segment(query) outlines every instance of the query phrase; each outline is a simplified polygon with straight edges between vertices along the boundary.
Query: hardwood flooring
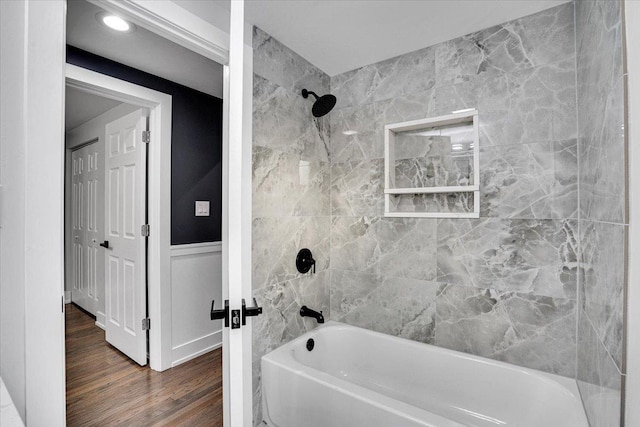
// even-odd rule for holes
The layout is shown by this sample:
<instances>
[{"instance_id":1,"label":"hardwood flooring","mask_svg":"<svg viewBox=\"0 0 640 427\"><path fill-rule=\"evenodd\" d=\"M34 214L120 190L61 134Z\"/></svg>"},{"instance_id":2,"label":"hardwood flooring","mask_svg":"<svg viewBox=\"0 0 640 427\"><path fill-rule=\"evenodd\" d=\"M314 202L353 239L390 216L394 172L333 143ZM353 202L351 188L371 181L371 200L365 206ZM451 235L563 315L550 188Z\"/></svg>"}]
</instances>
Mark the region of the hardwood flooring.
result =
<instances>
[{"instance_id":1,"label":"hardwood flooring","mask_svg":"<svg viewBox=\"0 0 640 427\"><path fill-rule=\"evenodd\" d=\"M66 380L67 426L222 426L222 359L221 348L161 373L136 364L106 342L104 332L96 326L93 319L74 305L66 304Z\"/></svg>"}]
</instances>

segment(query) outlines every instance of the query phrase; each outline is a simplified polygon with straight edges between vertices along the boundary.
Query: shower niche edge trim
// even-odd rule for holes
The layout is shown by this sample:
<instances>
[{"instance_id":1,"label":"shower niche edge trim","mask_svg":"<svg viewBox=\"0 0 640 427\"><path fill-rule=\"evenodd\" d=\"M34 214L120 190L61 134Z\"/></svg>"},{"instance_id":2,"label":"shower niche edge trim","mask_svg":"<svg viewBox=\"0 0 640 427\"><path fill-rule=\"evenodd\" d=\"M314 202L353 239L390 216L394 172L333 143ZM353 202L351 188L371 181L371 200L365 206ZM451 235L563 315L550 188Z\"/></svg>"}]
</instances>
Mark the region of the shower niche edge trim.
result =
<instances>
[{"instance_id":1,"label":"shower niche edge trim","mask_svg":"<svg viewBox=\"0 0 640 427\"><path fill-rule=\"evenodd\" d=\"M477 109L468 109L447 115L384 125L385 136L384 145L385 209L384 216L389 217L454 218L479 218L480 204L480 193L479 184L480 180L479 161L479 126ZM456 125L468 125L472 126L473 162L473 180L472 185L458 185L411 187L396 187L396 134L404 132L419 131L434 131L451 127ZM452 212L448 211L418 211L396 210L393 201L393 197L405 195L413 195L446 194L467 193L473 195L473 211Z\"/></svg>"}]
</instances>

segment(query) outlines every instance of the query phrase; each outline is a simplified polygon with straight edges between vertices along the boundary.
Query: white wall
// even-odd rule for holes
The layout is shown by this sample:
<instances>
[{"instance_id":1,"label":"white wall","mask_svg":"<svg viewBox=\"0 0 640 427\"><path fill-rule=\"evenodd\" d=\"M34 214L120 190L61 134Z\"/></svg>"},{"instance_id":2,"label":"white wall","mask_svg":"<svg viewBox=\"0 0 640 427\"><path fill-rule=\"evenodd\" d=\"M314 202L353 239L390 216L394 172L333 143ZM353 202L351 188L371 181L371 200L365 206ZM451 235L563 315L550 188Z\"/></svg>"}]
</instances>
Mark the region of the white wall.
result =
<instances>
[{"instance_id":1,"label":"white wall","mask_svg":"<svg viewBox=\"0 0 640 427\"><path fill-rule=\"evenodd\" d=\"M25 225L24 214L24 162L25 158L24 131L22 120L22 114L24 107L24 68L24 29L26 14L26 3L0 1L0 182L2 186L0 197L0 358L0 373L23 420L25 416L25 353L24 230Z\"/></svg>"},{"instance_id":2,"label":"white wall","mask_svg":"<svg viewBox=\"0 0 640 427\"><path fill-rule=\"evenodd\" d=\"M2 157L1 182L3 186L2 231L0 235L1 306L0 319L0 371L22 417L30 427L65 425L64 372L60 367L64 365L63 260L63 150L64 54L65 3L59 0L43 2L26 0L19 2L0 2L0 33L1 75L0 128L2 132L0 151Z\"/></svg>"},{"instance_id":3,"label":"white wall","mask_svg":"<svg viewBox=\"0 0 640 427\"><path fill-rule=\"evenodd\" d=\"M176 366L222 345L222 320L211 321L209 315L211 301L216 300L216 308L222 308L222 247L220 242L212 242L183 245L176 245L171 248L172 330L172 366Z\"/></svg>"},{"instance_id":4,"label":"white wall","mask_svg":"<svg viewBox=\"0 0 640 427\"><path fill-rule=\"evenodd\" d=\"M71 224L71 150L97 138L98 150L104 154L105 134L105 128L106 124L140 108L136 106L123 103L91 120L80 125L66 132L65 143L66 147L65 166L65 212L69 213L65 217L65 302L70 302L72 277L73 270L72 265ZM104 276L98 277L97 290L98 306L95 314L97 324L104 329L105 307L105 297ZM104 170L105 156L98 156L99 170ZM104 210L104 196L98 199L99 204L98 209ZM103 257L99 261L105 262ZM97 271L104 271L102 268ZM103 185L107 181L103 180Z\"/></svg>"}]
</instances>

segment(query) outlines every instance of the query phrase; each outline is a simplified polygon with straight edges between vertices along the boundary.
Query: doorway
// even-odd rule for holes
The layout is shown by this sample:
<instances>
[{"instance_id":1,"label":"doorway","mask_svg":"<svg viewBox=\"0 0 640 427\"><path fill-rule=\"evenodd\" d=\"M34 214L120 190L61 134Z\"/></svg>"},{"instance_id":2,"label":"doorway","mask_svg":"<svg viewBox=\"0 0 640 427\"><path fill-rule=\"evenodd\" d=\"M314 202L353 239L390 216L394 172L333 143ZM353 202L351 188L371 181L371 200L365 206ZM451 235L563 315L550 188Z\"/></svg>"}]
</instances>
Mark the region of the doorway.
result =
<instances>
[{"instance_id":1,"label":"doorway","mask_svg":"<svg viewBox=\"0 0 640 427\"><path fill-rule=\"evenodd\" d=\"M96 319L96 325L106 330L106 340L140 365L147 365L147 335L144 321L147 317L146 262L146 239L140 229L146 222L146 144L148 109L106 98L67 85L65 106L66 114L66 199L65 203L66 245L66 300L81 308Z\"/></svg>"},{"instance_id":2,"label":"doorway","mask_svg":"<svg viewBox=\"0 0 640 427\"><path fill-rule=\"evenodd\" d=\"M149 244L150 268L149 299L151 328L149 341L153 342L154 336L159 330L163 350L168 347L169 353L168 361L161 353L162 362L159 368L152 344L150 350L151 367L155 370L164 370L185 362L190 365L200 360L199 355L212 350L215 338L221 339L221 334L212 333L199 339L205 332L202 323L209 327L214 323L208 319L210 298L197 298L204 285L210 288L215 283L209 282L203 284L200 277L189 277L196 273L202 273L202 264L214 258L211 254L214 250L210 244L187 248L182 245L170 247L170 260L162 266L170 266L169 274L163 277L170 285L175 284L177 288L169 291L170 299L162 301L161 314L169 314L169 323L159 322L152 312L153 292L157 289L151 276L156 271L151 266L153 253L158 248L153 246L152 239L167 230L162 224L154 224L150 217L151 233ZM154 98L161 95L164 90L171 94L169 109L165 108L165 112L170 111L169 129L177 127L186 128L191 131L201 129L202 114L207 121L219 121L206 113L207 107L201 105L202 97L210 96L202 93L198 96L188 91L186 87L180 90L171 87L170 82L162 81L159 77L143 76L141 72L135 72L121 64L116 64L89 52L68 48L67 58L68 62L108 73L115 77L110 77L72 65L66 65L72 73L82 74L78 80L89 75L93 80L75 84L91 94L126 103L107 112L100 122L103 127L112 120L117 120L116 111L125 114L130 110L123 111L124 107L136 108L147 107L150 111L151 140L149 144L150 167L149 186L150 211L153 201L159 199L153 193L153 183L162 179L166 182L174 182L176 174L173 168L163 170L161 174L154 173L152 164L154 156L160 153L162 158L168 158L168 153L164 146L159 149L157 137L154 127L154 115L158 113L157 106L152 105ZM172 139L180 145L189 147L193 145L184 143L184 137L171 129ZM152 87L160 92L115 79L116 77L130 80L147 87ZM84 132L78 139L80 143L95 137ZM196 132L195 136L201 139L210 133L206 129ZM98 242L109 241L109 246L113 246L110 236L96 238ZM208 173L199 178L206 185L210 181ZM104 314L97 318L99 325L105 325ZM168 209L162 213L174 216L175 209ZM190 170L195 170L196 162L189 162ZM198 304L204 303L203 307L194 307L194 296ZM197 151L199 158L205 158L206 153ZM109 156L111 151L107 143L105 155ZM126 68L127 76L120 76L121 70ZM201 223L208 218L195 218ZM99 249L108 254L109 248ZM104 84L111 89L105 93ZM190 120L184 120L186 113L190 116ZM166 331L170 341L164 340ZM144 77L145 82L135 81ZM185 104L192 108L185 111ZM185 100L187 91L191 95ZM201 319L194 324L195 317ZM218 100L220 104L220 115L222 101ZM220 206L213 198L215 205ZM138 231L135 226L132 232ZM168 185L160 188L167 189Z\"/></svg>"},{"instance_id":3,"label":"doorway","mask_svg":"<svg viewBox=\"0 0 640 427\"><path fill-rule=\"evenodd\" d=\"M170 281L168 277L158 277L153 268L161 269L163 262L168 265L169 253L161 243L169 240L168 226L162 227L154 213L153 205L166 205L170 196L168 186L152 185L161 180L162 174L170 175L170 163L162 158L169 156L171 141L170 137L171 121L171 96L71 65L67 65L66 78L68 88L91 97L94 104L100 99L115 100L116 106L69 132L67 136L70 144L65 150L67 169L72 170L72 149L90 142L101 144L102 154L98 152L95 168L102 164L109 166L106 158L107 124L116 122L120 117L129 117L137 111L148 111L148 125L150 130L150 139L155 142L148 147L148 214L144 206L144 189L138 189L137 226L147 223L158 231L147 237L148 256L144 255L144 243L140 235L137 258L146 258L149 272L146 279L147 303L137 303L137 313L128 325L142 334L142 320L148 316L156 318L157 327L148 331L148 353L151 368L159 371L169 368L171 348L170 309L162 309L170 306ZM98 254L93 272L95 285L93 303L83 308L96 317L97 324L108 329L107 314L108 305L104 278L110 275L108 267L100 267ZM67 233L66 258L66 283L73 283L75 274L83 278L87 263L74 267L73 244L76 240L74 235ZM107 234L114 236L118 234L113 229L106 233L106 226L101 227L97 224L98 231L94 232L91 243L91 251L107 240ZM68 181L64 211L72 213L72 180ZM66 230L73 231L73 215L65 215ZM138 358L146 363L146 336L145 332L144 349L138 349ZM145 280L143 275L138 281L138 293L145 290ZM76 215L79 222L88 216L89 209ZM138 233L133 224L126 233ZM96 272L102 268L105 272L103 276L98 276ZM96 193L105 193L100 186L96 186ZM100 247L101 251L113 253L109 248ZM95 210L107 207L96 205ZM124 202L122 193L119 204ZM68 286L67 292L71 292L72 286ZM133 208L129 214L135 215ZM95 305L95 313L90 312ZM142 345L139 337L137 345ZM139 134L138 145L142 138ZM134 121L147 120L141 118ZM121 216L124 212L122 205ZM105 204L108 198L104 197Z\"/></svg>"},{"instance_id":4,"label":"doorway","mask_svg":"<svg viewBox=\"0 0 640 427\"><path fill-rule=\"evenodd\" d=\"M17 55L25 61L2 62L11 73L9 82L20 88L10 99L15 113L14 125L3 116L3 130L10 126L14 149L15 168L9 170L9 178L16 178L5 192L12 208L4 219L9 231L15 225L16 234L3 233L3 247L12 249L13 257L2 255L2 265L23 273L16 275L15 287L23 291L16 299L17 319L24 319L22 331L15 332L25 339L22 345L14 345L16 358L24 361L16 365L17 378L13 387L23 398L18 401L22 416L34 425L64 425L64 371L63 314L60 303L63 291L63 158L61 149L63 145L64 55L65 2L40 2L28 1L13 8L3 8L3 23L15 21L17 43L13 43ZM141 5L137 2L105 3L106 7L123 10L123 16L136 16L136 22L150 27L223 64L228 63L229 42L223 33L192 14L180 12L181 8L170 1ZM168 262L162 263L163 251L169 253L169 239L161 233L169 223L169 200L162 193L162 180L168 181L168 174L154 174L156 181L150 179L150 194L160 194L155 199L151 195L149 205L151 230L156 224L157 236L152 232L150 240L150 282L168 280ZM150 169L160 171L169 164L164 150L150 149ZM159 286L157 299L150 293L150 313L159 308L158 299L166 297L163 286ZM150 119L151 131L161 131L162 125L152 111ZM149 349L157 345L161 352L161 364L167 360L158 340L154 343L153 326ZM156 321L166 323L171 313L159 312ZM251 98L251 90L243 92L231 89L231 97L246 94ZM3 30L2 49L11 45ZM234 74L242 78L242 64L236 60L235 64L240 66ZM232 306L240 307L240 298L235 297L230 300ZM49 213L43 217L40 207L47 206ZM167 114L163 106L156 114ZM231 333L235 337L240 336L242 330ZM3 138L3 149L10 147ZM231 170L239 170L233 163ZM29 45L20 42L29 39ZM225 68L227 82L229 69Z\"/></svg>"},{"instance_id":5,"label":"doorway","mask_svg":"<svg viewBox=\"0 0 640 427\"><path fill-rule=\"evenodd\" d=\"M66 307L67 425L78 425L89 422L105 425L117 425L122 423L145 424L163 420L188 420L210 426L211 419L222 421L222 383L221 348L210 351L174 368L158 372L163 364L162 355L149 348L152 369L141 367L140 360L131 360L123 353L129 353L126 348L116 343L112 346L107 344L110 319L108 283L109 271L102 282L95 280L92 286L84 286L86 292L79 292L80 299ZM76 281L72 279L77 269L68 267L75 262L74 253L75 235L82 228L90 228L94 234L84 240L90 252L98 249L108 264L112 257L109 250L118 246L113 240L113 222L127 232L126 219L110 221L109 197L113 167L108 158L113 151L110 138L120 129L133 129L141 120L146 126L147 116L152 131L149 144L150 158L162 145L163 137L167 140L169 134L161 131L171 125L171 97L167 95L68 64L67 79L70 89L83 93L95 104L105 101L105 111L67 132L66 162L69 168L67 191L67 213L68 237L67 280L70 285L72 298ZM97 194L105 193L103 207L98 206L97 199L79 212L73 208L74 194L77 200L90 199L88 185L78 186L90 181ZM98 180L81 176L87 171L102 170L106 191L95 184ZM154 337L175 353L170 342L162 342L166 331L157 327L149 331L150 343ZM97 307L96 316L88 312L89 305L79 309L87 294ZM106 212L102 228L99 220L90 219L99 207ZM149 294L159 294L158 283L149 282ZM162 311L171 312L171 301L165 302ZM89 284L88 275L80 271L80 279ZM157 179L151 164L149 180ZM120 149L124 150L126 135L122 135ZM147 349L145 336L143 358L146 363ZM149 191L150 201L159 196ZM129 234L139 231L136 226L130 228ZM168 360L169 368L175 364L173 358ZM85 112L89 107L85 102L81 107ZM106 247L99 247L98 243L107 242ZM130 121L128 125L119 125L124 121ZM115 106L106 101L116 101Z\"/></svg>"}]
</instances>

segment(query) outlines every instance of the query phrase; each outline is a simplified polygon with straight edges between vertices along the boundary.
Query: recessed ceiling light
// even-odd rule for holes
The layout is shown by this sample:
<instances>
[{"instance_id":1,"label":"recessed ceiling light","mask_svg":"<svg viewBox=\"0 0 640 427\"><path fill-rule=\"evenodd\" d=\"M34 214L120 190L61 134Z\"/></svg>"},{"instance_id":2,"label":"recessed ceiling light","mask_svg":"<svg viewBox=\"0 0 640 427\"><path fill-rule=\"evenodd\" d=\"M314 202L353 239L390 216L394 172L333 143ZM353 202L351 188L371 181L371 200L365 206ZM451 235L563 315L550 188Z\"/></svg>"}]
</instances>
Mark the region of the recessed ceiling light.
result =
<instances>
[{"instance_id":1,"label":"recessed ceiling light","mask_svg":"<svg viewBox=\"0 0 640 427\"><path fill-rule=\"evenodd\" d=\"M102 24L114 30L119 32L128 33L132 32L136 30L136 26L133 24L117 16L103 11L96 14L96 20Z\"/></svg>"},{"instance_id":2,"label":"recessed ceiling light","mask_svg":"<svg viewBox=\"0 0 640 427\"><path fill-rule=\"evenodd\" d=\"M357 134L358 132L354 130L346 130L342 132L344 133L342 134L349 136Z\"/></svg>"}]
</instances>

